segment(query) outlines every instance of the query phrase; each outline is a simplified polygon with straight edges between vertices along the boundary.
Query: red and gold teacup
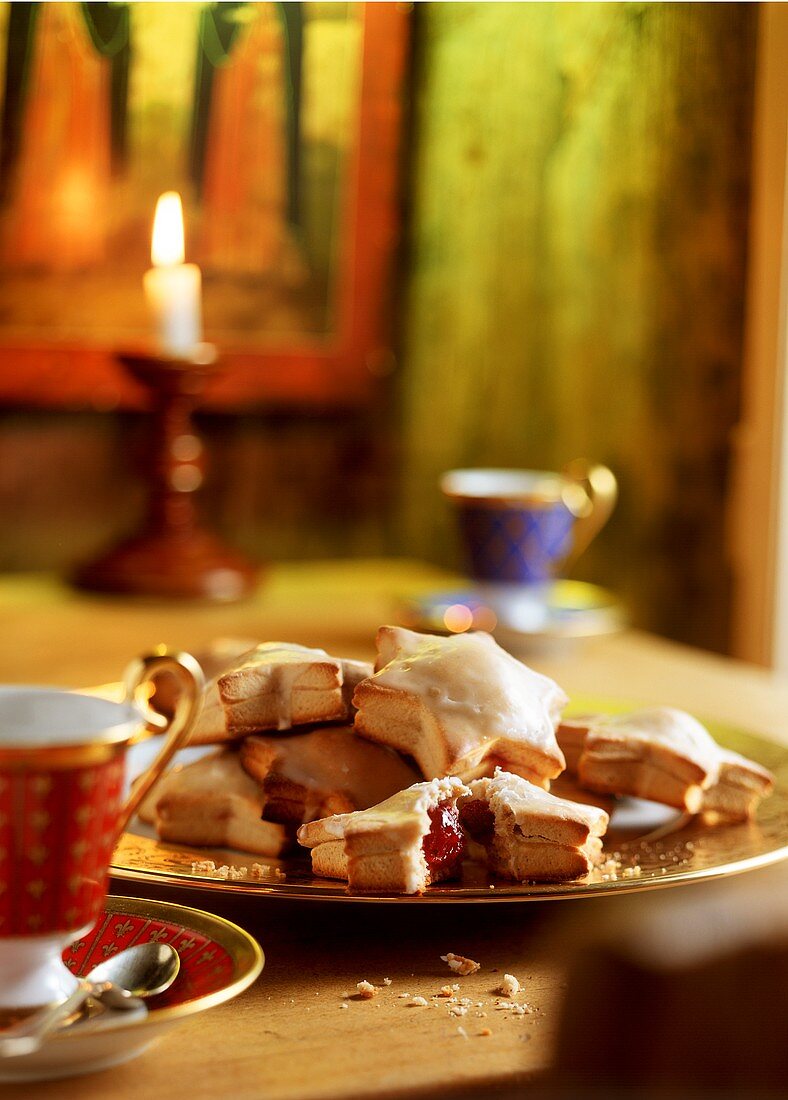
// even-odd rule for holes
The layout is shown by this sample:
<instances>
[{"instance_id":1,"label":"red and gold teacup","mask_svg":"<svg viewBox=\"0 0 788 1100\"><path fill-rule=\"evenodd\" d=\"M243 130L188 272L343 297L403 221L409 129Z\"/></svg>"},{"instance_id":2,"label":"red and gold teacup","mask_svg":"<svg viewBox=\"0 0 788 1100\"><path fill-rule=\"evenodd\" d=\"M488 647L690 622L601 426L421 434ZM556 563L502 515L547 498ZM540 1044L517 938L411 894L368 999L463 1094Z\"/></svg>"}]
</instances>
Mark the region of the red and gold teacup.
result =
<instances>
[{"instance_id":1,"label":"red and gold teacup","mask_svg":"<svg viewBox=\"0 0 788 1100\"><path fill-rule=\"evenodd\" d=\"M24 1009L64 998L77 983L60 959L65 946L94 925L106 893L107 874L115 842L137 806L186 737L201 705L202 674L196 661L187 654L159 653L136 660L126 671L127 702L121 703L62 690L22 686L0 687L0 1010ZM128 798L124 799L125 750L144 729L166 732L165 743L153 764ZM176 675L182 691L172 719L165 719L146 706L151 682L163 671Z\"/></svg>"}]
</instances>

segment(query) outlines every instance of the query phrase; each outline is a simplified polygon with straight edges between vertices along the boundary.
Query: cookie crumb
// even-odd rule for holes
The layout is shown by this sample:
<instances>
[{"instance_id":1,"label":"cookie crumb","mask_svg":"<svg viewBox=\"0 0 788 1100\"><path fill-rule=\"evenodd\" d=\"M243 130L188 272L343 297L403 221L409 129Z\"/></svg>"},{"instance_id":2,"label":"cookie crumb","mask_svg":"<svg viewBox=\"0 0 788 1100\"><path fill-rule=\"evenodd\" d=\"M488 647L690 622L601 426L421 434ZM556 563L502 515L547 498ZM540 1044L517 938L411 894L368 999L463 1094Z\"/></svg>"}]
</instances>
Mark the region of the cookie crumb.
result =
<instances>
[{"instance_id":1,"label":"cookie crumb","mask_svg":"<svg viewBox=\"0 0 788 1100\"><path fill-rule=\"evenodd\" d=\"M447 963L449 967L452 971L460 976L467 976L476 972L481 968L480 963L466 957L450 952L445 955L440 956L441 960Z\"/></svg>"},{"instance_id":2,"label":"cookie crumb","mask_svg":"<svg viewBox=\"0 0 788 1100\"><path fill-rule=\"evenodd\" d=\"M463 1038L467 1040L469 1037L467 1031L462 1026L458 1026L457 1030L459 1035Z\"/></svg>"},{"instance_id":3,"label":"cookie crumb","mask_svg":"<svg viewBox=\"0 0 788 1100\"><path fill-rule=\"evenodd\" d=\"M349 1007L347 1003L343 1003L338 1007L341 1009L348 1009Z\"/></svg>"},{"instance_id":4,"label":"cookie crumb","mask_svg":"<svg viewBox=\"0 0 788 1100\"><path fill-rule=\"evenodd\" d=\"M438 998L451 998L453 994L452 987L448 985L444 985L434 996Z\"/></svg>"},{"instance_id":5,"label":"cookie crumb","mask_svg":"<svg viewBox=\"0 0 788 1100\"><path fill-rule=\"evenodd\" d=\"M248 871L247 867L231 867L228 865L223 865L218 868L213 860L202 860L192 862L191 867L192 874L232 881L246 878Z\"/></svg>"},{"instance_id":6,"label":"cookie crumb","mask_svg":"<svg viewBox=\"0 0 788 1100\"><path fill-rule=\"evenodd\" d=\"M200 867L199 873L214 878L227 880L230 873L230 868L227 864L217 867L213 861L205 861L201 861L196 864L192 864L192 867Z\"/></svg>"},{"instance_id":7,"label":"cookie crumb","mask_svg":"<svg viewBox=\"0 0 788 1100\"><path fill-rule=\"evenodd\" d=\"M192 874L199 875L213 875L216 870L216 863L212 860L201 860L192 862L191 867Z\"/></svg>"},{"instance_id":8,"label":"cookie crumb","mask_svg":"<svg viewBox=\"0 0 788 1100\"><path fill-rule=\"evenodd\" d=\"M517 978L511 974L505 973L499 989L500 994L506 998L510 999L517 995L521 990L521 985Z\"/></svg>"},{"instance_id":9,"label":"cookie crumb","mask_svg":"<svg viewBox=\"0 0 788 1100\"><path fill-rule=\"evenodd\" d=\"M383 981L383 985L386 986L390 986L392 983L392 979L387 977L384 977Z\"/></svg>"},{"instance_id":10,"label":"cookie crumb","mask_svg":"<svg viewBox=\"0 0 788 1100\"><path fill-rule=\"evenodd\" d=\"M450 1015L457 1016L457 1017L466 1015L469 1009L465 1006L459 1004L450 1006L448 1010Z\"/></svg>"},{"instance_id":11,"label":"cookie crumb","mask_svg":"<svg viewBox=\"0 0 788 1100\"><path fill-rule=\"evenodd\" d=\"M370 999L377 995L378 990L373 984L363 979L362 981L358 982L356 988L359 997L363 999Z\"/></svg>"},{"instance_id":12,"label":"cookie crumb","mask_svg":"<svg viewBox=\"0 0 788 1100\"><path fill-rule=\"evenodd\" d=\"M422 1007L428 1006L428 1001L424 997L420 996L415 996L411 999L410 1004L411 1006Z\"/></svg>"},{"instance_id":13,"label":"cookie crumb","mask_svg":"<svg viewBox=\"0 0 788 1100\"><path fill-rule=\"evenodd\" d=\"M480 1030L479 1035L480 1037L484 1037L491 1036L492 1032L490 1028L485 1027Z\"/></svg>"},{"instance_id":14,"label":"cookie crumb","mask_svg":"<svg viewBox=\"0 0 788 1100\"><path fill-rule=\"evenodd\" d=\"M254 880L261 880L269 877L271 873L271 869L270 865L257 863L252 863L249 877Z\"/></svg>"}]
</instances>

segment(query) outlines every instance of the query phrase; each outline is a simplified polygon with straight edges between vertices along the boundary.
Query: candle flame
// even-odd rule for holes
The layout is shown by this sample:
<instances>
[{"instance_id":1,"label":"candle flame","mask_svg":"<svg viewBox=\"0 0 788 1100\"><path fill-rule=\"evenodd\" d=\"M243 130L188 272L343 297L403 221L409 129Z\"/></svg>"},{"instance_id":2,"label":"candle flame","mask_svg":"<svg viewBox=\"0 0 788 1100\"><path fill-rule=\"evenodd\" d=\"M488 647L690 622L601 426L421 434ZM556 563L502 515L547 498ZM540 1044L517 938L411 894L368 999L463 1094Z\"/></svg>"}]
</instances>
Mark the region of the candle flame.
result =
<instances>
[{"instance_id":1,"label":"candle flame","mask_svg":"<svg viewBox=\"0 0 788 1100\"><path fill-rule=\"evenodd\" d=\"M185 258L184 231L182 205L180 196L176 191L164 192L159 198L156 207L153 226L151 253L152 262L155 267L182 264Z\"/></svg>"}]
</instances>

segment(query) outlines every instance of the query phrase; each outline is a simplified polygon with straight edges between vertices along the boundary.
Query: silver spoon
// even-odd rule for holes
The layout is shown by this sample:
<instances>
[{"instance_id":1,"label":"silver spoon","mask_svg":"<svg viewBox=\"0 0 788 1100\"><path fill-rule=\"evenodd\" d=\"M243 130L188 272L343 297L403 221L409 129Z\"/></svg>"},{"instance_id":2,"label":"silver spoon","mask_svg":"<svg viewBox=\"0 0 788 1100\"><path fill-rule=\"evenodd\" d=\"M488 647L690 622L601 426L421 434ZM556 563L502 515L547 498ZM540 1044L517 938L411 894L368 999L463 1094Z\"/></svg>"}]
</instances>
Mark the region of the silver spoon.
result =
<instances>
[{"instance_id":1,"label":"silver spoon","mask_svg":"<svg viewBox=\"0 0 788 1100\"><path fill-rule=\"evenodd\" d=\"M127 1010L141 1007L143 998L162 992L172 984L180 970L180 959L177 952L169 945L150 942L133 946L108 959L91 970L85 978L78 979L78 986L69 997L53 1006L46 1006L0 1034L0 1057L10 1057L32 1053L91 997L112 1009Z\"/></svg>"}]
</instances>

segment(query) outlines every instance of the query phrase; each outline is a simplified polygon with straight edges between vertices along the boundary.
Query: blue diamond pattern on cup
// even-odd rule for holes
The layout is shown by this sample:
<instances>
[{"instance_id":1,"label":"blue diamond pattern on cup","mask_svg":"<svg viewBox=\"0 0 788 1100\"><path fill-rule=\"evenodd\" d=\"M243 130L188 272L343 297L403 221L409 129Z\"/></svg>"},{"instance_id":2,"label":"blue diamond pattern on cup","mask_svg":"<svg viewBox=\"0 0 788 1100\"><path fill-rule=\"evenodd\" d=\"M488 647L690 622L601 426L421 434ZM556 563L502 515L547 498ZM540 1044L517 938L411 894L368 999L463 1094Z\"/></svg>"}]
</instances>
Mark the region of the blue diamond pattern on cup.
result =
<instances>
[{"instance_id":1,"label":"blue diamond pattern on cup","mask_svg":"<svg viewBox=\"0 0 788 1100\"><path fill-rule=\"evenodd\" d=\"M575 518L562 502L540 506L514 505L500 507L465 508L461 518L470 559L469 565L472 576L476 579L495 582L533 583L546 580L553 576L571 547L571 533Z\"/></svg>"}]
</instances>

